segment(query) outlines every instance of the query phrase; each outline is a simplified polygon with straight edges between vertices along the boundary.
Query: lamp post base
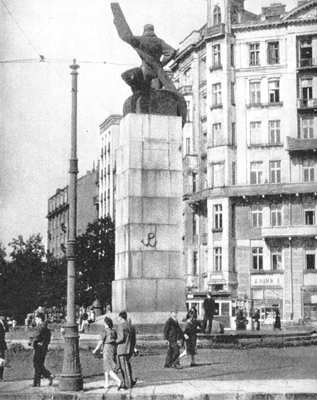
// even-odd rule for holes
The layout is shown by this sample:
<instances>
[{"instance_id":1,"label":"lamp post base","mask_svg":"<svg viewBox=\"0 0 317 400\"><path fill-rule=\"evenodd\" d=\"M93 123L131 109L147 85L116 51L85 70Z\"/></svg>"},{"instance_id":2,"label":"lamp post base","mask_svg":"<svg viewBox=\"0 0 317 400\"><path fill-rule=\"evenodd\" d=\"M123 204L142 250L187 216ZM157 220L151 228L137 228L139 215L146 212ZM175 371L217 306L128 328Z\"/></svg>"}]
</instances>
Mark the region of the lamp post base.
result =
<instances>
[{"instance_id":1,"label":"lamp post base","mask_svg":"<svg viewBox=\"0 0 317 400\"><path fill-rule=\"evenodd\" d=\"M66 323L63 327L63 331L65 343L64 348L64 354L63 367L61 375L59 380L59 384L60 390L65 391L79 391L83 389L83 379L81 374L81 370L79 354L79 344L78 325Z\"/></svg>"}]
</instances>

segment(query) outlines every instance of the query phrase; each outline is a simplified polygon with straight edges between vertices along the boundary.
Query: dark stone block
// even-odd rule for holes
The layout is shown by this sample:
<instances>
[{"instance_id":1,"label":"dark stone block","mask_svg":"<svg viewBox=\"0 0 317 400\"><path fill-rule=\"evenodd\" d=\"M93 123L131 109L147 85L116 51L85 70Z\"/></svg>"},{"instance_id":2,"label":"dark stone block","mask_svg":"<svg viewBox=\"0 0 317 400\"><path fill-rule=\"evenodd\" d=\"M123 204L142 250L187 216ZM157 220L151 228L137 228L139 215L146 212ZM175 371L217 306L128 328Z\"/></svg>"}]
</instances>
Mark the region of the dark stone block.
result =
<instances>
[{"instance_id":1,"label":"dark stone block","mask_svg":"<svg viewBox=\"0 0 317 400\"><path fill-rule=\"evenodd\" d=\"M183 98L177 93L168 90L162 89L159 90L151 89L148 91L143 91L137 92L127 99L124 104L123 109L123 114L124 116L130 113L145 114L150 114L174 116L181 116L182 118L183 126L186 121L186 104Z\"/></svg>"}]
</instances>

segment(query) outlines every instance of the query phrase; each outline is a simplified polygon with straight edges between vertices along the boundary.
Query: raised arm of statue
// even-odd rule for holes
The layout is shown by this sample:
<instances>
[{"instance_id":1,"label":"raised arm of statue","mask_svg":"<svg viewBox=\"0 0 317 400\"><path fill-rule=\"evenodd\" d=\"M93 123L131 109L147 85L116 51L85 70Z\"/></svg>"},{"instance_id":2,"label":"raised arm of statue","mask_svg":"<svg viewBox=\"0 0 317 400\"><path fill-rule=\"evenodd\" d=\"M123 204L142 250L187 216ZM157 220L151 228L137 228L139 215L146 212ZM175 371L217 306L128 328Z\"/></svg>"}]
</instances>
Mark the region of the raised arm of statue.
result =
<instances>
[{"instance_id":1,"label":"raised arm of statue","mask_svg":"<svg viewBox=\"0 0 317 400\"><path fill-rule=\"evenodd\" d=\"M127 22L119 4L120 3L111 3L111 7L114 18L114 24L117 30L118 34L121 39L129 44L133 47L136 48L140 45L138 40L133 34Z\"/></svg>"}]
</instances>

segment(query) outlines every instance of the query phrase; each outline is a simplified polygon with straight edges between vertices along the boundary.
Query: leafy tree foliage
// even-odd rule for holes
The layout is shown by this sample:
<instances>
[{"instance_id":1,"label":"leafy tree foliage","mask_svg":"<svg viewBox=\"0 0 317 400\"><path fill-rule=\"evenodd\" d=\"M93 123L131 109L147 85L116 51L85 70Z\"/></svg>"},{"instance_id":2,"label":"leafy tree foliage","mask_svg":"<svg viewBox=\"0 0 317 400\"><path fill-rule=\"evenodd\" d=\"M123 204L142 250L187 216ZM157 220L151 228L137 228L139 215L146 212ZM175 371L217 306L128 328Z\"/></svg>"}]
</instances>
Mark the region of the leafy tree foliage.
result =
<instances>
[{"instance_id":1,"label":"leafy tree foliage","mask_svg":"<svg viewBox=\"0 0 317 400\"><path fill-rule=\"evenodd\" d=\"M88 225L86 232L77 238L77 278L76 299L78 304L90 305L96 295L103 304L111 303L111 284L114 277L115 234L115 227L110 217L97 219L94 223Z\"/></svg>"},{"instance_id":2,"label":"leafy tree foliage","mask_svg":"<svg viewBox=\"0 0 317 400\"><path fill-rule=\"evenodd\" d=\"M59 259L54 258L51 254L47 254L47 260L43 267L42 281L39 293L40 302L43 306L47 307L51 307L56 306L59 308L63 308L66 304L67 290L67 262L66 257Z\"/></svg>"},{"instance_id":3,"label":"leafy tree foliage","mask_svg":"<svg viewBox=\"0 0 317 400\"><path fill-rule=\"evenodd\" d=\"M13 239L9 244L12 249L10 253L11 261L4 262L1 267L1 274L2 278L0 283L2 287L0 289L1 294L0 299L0 307L5 311L10 310L10 314L20 319L28 312L32 311L38 306L39 294L39 289L42 281L43 263L45 252L41 237L38 233L37 235L32 235L25 241L21 235Z\"/></svg>"},{"instance_id":4,"label":"leafy tree foliage","mask_svg":"<svg viewBox=\"0 0 317 400\"><path fill-rule=\"evenodd\" d=\"M6 260L6 250L0 242L0 312L14 317L22 322L27 314L34 311L39 305L47 307L57 306L59 308L66 305L67 285L67 263L66 258L56 259L49 254L45 255L45 251L41 235L31 235L26 241L21 235L13 239L9 245L11 247L10 260ZM86 232L77 238L77 258L76 267L77 277L76 300L77 304L91 305L96 295L103 304L111 301L111 284L114 277L114 257L115 249L114 244L115 232L114 225L110 218L104 218L89 224Z\"/></svg>"}]
</instances>

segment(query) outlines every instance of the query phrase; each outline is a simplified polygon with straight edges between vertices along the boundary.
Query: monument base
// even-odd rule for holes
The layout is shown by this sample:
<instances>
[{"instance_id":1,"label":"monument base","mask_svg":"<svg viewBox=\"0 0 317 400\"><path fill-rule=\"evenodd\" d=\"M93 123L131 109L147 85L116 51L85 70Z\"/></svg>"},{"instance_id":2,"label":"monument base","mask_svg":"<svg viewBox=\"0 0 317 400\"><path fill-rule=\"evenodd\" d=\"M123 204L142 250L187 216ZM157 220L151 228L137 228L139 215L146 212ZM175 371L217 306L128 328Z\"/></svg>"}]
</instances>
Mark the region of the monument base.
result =
<instances>
[{"instance_id":1,"label":"monument base","mask_svg":"<svg viewBox=\"0 0 317 400\"><path fill-rule=\"evenodd\" d=\"M119 280L113 281L112 287L113 299L113 310L115 314L123 310L127 311L134 324L163 324L169 316L171 311L175 311L180 312L183 319L185 312L184 296L185 290L185 284L184 279L164 279L137 279Z\"/></svg>"},{"instance_id":2,"label":"monument base","mask_svg":"<svg viewBox=\"0 0 317 400\"><path fill-rule=\"evenodd\" d=\"M112 307L115 314L123 310L127 311L134 324L164 324L171 311L185 311L185 274L182 256L182 195L183 191L181 139L182 135L181 118L177 116L142 114L128 114L121 120L118 147L116 151L117 172L115 262L115 279L112 284Z\"/></svg>"}]
</instances>

